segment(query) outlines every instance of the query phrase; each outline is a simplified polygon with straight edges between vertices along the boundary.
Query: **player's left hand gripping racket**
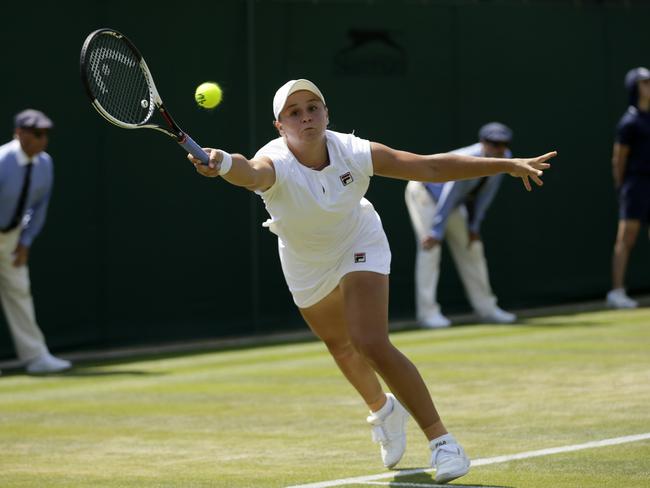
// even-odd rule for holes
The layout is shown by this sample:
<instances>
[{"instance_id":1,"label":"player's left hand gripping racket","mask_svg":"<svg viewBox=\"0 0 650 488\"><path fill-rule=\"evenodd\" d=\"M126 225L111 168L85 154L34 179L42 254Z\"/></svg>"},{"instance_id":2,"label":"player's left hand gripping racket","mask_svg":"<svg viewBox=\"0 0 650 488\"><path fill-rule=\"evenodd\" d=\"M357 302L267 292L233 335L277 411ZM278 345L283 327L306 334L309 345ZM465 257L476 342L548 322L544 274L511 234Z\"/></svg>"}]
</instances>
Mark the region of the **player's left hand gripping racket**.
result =
<instances>
[{"instance_id":1,"label":"player's left hand gripping racket","mask_svg":"<svg viewBox=\"0 0 650 488\"><path fill-rule=\"evenodd\" d=\"M104 28L90 33L84 43L81 51L80 64L82 81L95 109L107 120L116 126L128 129L150 128L160 131L170 136L187 151L207 165L209 159L208 154L190 137L180 129L164 106L147 65L144 59L133 43L122 34L112 29ZM165 127L150 121L157 108L165 122Z\"/></svg>"}]
</instances>

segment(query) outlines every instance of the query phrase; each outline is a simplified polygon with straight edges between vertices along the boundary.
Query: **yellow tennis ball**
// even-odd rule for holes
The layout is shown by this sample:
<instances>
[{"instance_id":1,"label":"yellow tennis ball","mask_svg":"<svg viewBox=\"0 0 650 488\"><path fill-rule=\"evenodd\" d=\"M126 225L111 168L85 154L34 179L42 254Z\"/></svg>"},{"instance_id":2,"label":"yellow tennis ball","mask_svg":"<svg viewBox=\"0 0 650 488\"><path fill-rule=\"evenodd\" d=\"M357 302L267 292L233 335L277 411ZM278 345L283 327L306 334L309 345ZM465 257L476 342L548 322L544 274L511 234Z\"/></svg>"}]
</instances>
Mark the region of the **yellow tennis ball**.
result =
<instances>
[{"instance_id":1,"label":"yellow tennis ball","mask_svg":"<svg viewBox=\"0 0 650 488\"><path fill-rule=\"evenodd\" d=\"M213 82L205 82L197 87L195 93L195 99L199 106L203 108L210 109L215 108L221 102L223 93L222 90L218 84Z\"/></svg>"}]
</instances>

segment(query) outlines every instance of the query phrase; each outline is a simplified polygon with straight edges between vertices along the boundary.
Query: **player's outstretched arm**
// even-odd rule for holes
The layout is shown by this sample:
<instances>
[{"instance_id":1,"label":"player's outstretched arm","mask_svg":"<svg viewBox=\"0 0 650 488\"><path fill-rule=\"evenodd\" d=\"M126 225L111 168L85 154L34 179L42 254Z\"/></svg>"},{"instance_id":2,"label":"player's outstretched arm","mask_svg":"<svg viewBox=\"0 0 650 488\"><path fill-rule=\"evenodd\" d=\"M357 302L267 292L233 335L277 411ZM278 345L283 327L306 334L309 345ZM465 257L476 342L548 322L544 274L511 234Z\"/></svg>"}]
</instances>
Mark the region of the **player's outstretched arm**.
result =
<instances>
[{"instance_id":1,"label":"player's outstretched arm","mask_svg":"<svg viewBox=\"0 0 650 488\"><path fill-rule=\"evenodd\" d=\"M475 157L452 153L444 153L429 155L422 155L396 150L382 144L371 142L371 149L374 174L398 179L431 182L441 182L495 175L501 173L508 173L514 176L522 178L527 189L531 189L529 179L533 179L538 186L542 184L541 178L544 170L550 168L548 160L556 155L554 151L535 158L518 158L514 159Z\"/></svg>"},{"instance_id":2,"label":"player's outstretched arm","mask_svg":"<svg viewBox=\"0 0 650 488\"><path fill-rule=\"evenodd\" d=\"M199 174L208 177L215 177L220 176L231 184L243 187L251 191L264 191L271 187L275 181L275 170L272 162L269 158L263 157L257 160L249 160L240 154L234 154L225 156L223 151L212 148L203 148L209 156L209 163L205 165L191 154L186 156L194 166ZM228 156L231 156L231 162L227 161Z\"/></svg>"}]
</instances>

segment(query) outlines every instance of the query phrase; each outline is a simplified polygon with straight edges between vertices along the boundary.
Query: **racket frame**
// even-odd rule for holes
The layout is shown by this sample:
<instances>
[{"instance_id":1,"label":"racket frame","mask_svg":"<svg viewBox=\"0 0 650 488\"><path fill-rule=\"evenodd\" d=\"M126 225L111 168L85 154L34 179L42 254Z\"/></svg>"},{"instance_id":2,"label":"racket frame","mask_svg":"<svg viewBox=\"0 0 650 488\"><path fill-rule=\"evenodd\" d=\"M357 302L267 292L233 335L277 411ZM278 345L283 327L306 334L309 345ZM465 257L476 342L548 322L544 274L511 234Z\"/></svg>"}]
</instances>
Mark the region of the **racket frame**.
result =
<instances>
[{"instance_id":1,"label":"racket frame","mask_svg":"<svg viewBox=\"0 0 650 488\"><path fill-rule=\"evenodd\" d=\"M208 163L209 157L205 151L187 134L178 126L164 105L147 64L142 55L136 47L126 36L111 28L101 28L90 33L83 44L80 57L80 67L82 82L92 105L101 116L112 124L125 129L140 129L144 128L157 130L171 137L180 145L204 164ZM137 59L141 70L145 77L150 93L150 101L159 112L167 124L167 128L155 123L148 123L153 113L152 109L144 123L133 124L121 121L110 114L101 104L93 93L86 75L87 70L86 53L91 42L99 35L111 35L123 41Z\"/></svg>"}]
</instances>

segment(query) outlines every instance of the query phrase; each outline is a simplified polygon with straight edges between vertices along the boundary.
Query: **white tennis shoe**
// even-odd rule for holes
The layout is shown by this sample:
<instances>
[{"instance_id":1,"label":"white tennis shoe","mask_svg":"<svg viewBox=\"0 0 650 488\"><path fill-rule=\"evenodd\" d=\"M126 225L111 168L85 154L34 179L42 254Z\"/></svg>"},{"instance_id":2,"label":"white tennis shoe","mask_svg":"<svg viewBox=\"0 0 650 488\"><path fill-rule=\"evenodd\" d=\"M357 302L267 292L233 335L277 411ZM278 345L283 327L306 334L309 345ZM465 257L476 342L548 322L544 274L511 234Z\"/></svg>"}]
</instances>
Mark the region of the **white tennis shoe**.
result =
<instances>
[{"instance_id":1,"label":"white tennis shoe","mask_svg":"<svg viewBox=\"0 0 650 488\"><path fill-rule=\"evenodd\" d=\"M70 361L52 356L49 352L45 352L40 356L32 360L26 364L26 369L29 374L44 374L61 372L71 368L71 363Z\"/></svg>"},{"instance_id":2,"label":"white tennis shoe","mask_svg":"<svg viewBox=\"0 0 650 488\"><path fill-rule=\"evenodd\" d=\"M623 288L618 288L610 291L607 295L606 300L609 307L617 309L629 309L638 307L638 302L629 297L626 292Z\"/></svg>"},{"instance_id":3,"label":"white tennis shoe","mask_svg":"<svg viewBox=\"0 0 650 488\"><path fill-rule=\"evenodd\" d=\"M489 312L484 314L479 314L482 321L490 323L505 324L510 324L516 321L517 318L515 314L506 311L497 306Z\"/></svg>"},{"instance_id":4,"label":"white tennis shoe","mask_svg":"<svg viewBox=\"0 0 650 488\"><path fill-rule=\"evenodd\" d=\"M434 479L436 483L446 483L464 475L468 473L470 468L470 461L462 448L451 434L446 434L431 441L429 446L432 451L431 466L436 469L435 477Z\"/></svg>"},{"instance_id":5,"label":"white tennis shoe","mask_svg":"<svg viewBox=\"0 0 650 488\"><path fill-rule=\"evenodd\" d=\"M406 448L406 424L409 414L396 398L388 392L386 404L378 412L373 412L367 417L367 421L372 427L372 441L380 444L381 455L384 466L388 468L393 468L401 460Z\"/></svg>"},{"instance_id":6,"label":"white tennis shoe","mask_svg":"<svg viewBox=\"0 0 650 488\"><path fill-rule=\"evenodd\" d=\"M418 322L422 328L433 329L449 327L451 325L451 321L446 317L439 312L435 312L421 318Z\"/></svg>"}]
</instances>

